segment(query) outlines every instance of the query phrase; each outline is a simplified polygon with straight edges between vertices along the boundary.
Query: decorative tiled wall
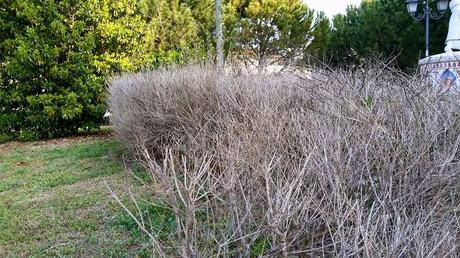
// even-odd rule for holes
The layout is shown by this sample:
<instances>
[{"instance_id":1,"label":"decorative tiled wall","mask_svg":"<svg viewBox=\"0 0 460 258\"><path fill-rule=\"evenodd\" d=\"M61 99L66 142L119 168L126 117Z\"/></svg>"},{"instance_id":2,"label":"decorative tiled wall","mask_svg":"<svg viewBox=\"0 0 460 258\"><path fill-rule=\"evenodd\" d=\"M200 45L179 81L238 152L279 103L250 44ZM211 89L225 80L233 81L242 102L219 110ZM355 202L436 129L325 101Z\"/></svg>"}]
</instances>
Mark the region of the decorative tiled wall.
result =
<instances>
[{"instance_id":1,"label":"decorative tiled wall","mask_svg":"<svg viewBox=\"0 0 460 258\"><path fill-rule=\"evenodd\" d=\"M455 93L460 92L460 55L456 53L457 54L442 54L434 56L429 57L424 59L419 62L421 74L426 77L435 85L440 88L441 91Z\"/></svg>"}]
</instances>

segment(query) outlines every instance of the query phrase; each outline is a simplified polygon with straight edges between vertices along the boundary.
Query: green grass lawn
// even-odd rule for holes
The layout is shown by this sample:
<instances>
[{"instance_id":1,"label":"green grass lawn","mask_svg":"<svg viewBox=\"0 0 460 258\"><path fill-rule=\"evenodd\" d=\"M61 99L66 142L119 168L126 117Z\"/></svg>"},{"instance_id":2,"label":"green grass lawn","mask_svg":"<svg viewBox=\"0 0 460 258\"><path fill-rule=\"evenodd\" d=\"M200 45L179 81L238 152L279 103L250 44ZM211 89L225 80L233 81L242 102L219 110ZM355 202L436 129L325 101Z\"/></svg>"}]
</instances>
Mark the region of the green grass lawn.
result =
<instances>
[{"instance_id":1,"label":"green grass lawn","mask_svg":"<svg viewBox=\"0 0 460 258\"><path fill-rule=\"evenodd\" d=\"M0 143L2 143L8 141L10 138L8 136L0 134Z\"/></svg>"},{"instance_id":2,"label":"green grass lawn","mask_svg":"<svg viewBox=\"0 0 460 258\"><path fill-rule=\"evenodd\" d=\"M109 138L89 138L75 142L64 140L36 143L21 143L11 142L0 144L0 257L47 257L51 256L90 257L132 257L146 252L145 239L137 230L135 225L110 195L104 182L108 183L118 193L127 192L128 188L137 193L142 192L141 185L135 182L123 170L120 153L122 149Z\"/></svg>"}]
</instances>

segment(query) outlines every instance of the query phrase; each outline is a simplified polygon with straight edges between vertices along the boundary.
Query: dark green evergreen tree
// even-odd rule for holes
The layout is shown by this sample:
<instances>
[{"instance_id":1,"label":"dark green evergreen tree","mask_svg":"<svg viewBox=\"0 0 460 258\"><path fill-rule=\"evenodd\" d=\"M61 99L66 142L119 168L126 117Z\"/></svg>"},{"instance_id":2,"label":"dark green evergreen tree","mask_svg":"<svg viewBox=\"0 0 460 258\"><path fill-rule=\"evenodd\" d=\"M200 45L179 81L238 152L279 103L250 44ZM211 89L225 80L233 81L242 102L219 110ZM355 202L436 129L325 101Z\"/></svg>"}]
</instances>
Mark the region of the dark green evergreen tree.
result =
<instances>
[{"instance_id":1,"label":"dark green evergreen tree","mask_svg":"<svg viewBox=\"0 0 460 258\"><path fill-rule=\"evenodd\" d=\"M358 8L348 8L346 15L337 15L333 18L331 31L325 51L331 59L333 64L357 64L374 56L378 56L384 59L395 58L394 64L403 69L412 68L416 66L419 58L423 57L424 49L424 28L423 23L414 21L407 12L406 6L404 1L396 0L378 0L374 1L364 1ZM447 32L448 14L443 19L431 22L431 36L430 40L431 44L431 53L443 53L444 43Z\"/></svg>"}]
</instances>

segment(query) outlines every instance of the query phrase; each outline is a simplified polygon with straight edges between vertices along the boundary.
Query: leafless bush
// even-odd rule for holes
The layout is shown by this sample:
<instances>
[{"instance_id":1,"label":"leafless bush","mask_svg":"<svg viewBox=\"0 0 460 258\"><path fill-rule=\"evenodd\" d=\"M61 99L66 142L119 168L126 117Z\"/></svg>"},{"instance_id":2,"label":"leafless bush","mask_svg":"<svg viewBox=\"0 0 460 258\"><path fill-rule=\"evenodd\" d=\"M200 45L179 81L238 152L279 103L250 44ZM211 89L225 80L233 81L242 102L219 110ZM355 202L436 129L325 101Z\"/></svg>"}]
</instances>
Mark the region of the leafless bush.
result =
<instances>
[{"instance_id":1,"label":"leafless bush","mask_svg":"<svg viewBox=\"0 0 460 258\"><path fill-rule=\"evenodd\" d=\"M251 256L294 257L334 256L349 257L454 257L460 253L459 188L460 98L437 91L415 76L409 76L383 66L370 66L365 69L331 71L318 69L307 76L280 75L274 76L221 76L211 69L197 67L144 73L114 78L109 87L109 104L112 114L111 121L116 137L127 145L151 175L154 196L166 202L173 211L176 221L176 233L166 242L152 234L156 255L192 257L247 257Z\"/></svg>"}]
</instances>

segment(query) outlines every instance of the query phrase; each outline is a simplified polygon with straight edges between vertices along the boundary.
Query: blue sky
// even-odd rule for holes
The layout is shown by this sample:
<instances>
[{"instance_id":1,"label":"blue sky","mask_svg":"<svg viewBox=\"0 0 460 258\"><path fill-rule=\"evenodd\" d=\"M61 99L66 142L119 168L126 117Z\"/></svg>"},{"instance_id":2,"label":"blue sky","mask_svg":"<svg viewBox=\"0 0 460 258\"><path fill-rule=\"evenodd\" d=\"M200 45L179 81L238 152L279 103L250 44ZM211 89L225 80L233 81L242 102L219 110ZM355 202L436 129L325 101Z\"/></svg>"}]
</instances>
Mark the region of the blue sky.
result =
<instances>
[{"instance_id":1,"label":"blue sky","mask_svg":"<svg viewBox=\"0 0 460 258\"><path fill-rule=\"evenodd\" d=\"M328 17L332 17L334 14L343 13L345 12L347 6L351 4L355 5L359 5L361 2L361 0L303 0L309 7L316 10L317 11L321 11L325 12Z\"/></svg>"}]
</instances>

